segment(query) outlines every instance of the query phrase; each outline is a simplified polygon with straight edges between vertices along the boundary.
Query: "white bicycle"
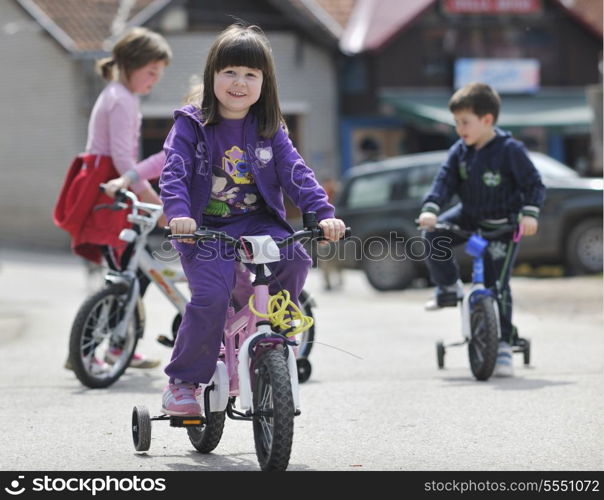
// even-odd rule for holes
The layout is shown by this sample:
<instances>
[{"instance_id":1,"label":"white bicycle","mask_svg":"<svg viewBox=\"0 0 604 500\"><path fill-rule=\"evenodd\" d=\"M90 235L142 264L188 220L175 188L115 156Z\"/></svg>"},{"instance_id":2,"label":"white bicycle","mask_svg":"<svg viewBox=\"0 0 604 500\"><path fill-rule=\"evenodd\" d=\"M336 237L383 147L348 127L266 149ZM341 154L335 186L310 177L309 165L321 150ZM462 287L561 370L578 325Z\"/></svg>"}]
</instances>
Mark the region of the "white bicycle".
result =
<instances>
[{"instance_id":1,"label":"white bicycle","mask_svg":"<svg viewBox=\"0 0 604 500\"><path fill-rule=\"evenodd\" d=\"M118 191L113 204L96 207L117 210L129 209L128 220L134 227L121 230L119 238L128 244L119 265L108 251L105 256L109 270L105 276L105 285L88 297L78 310L71 329L69 345L69 360L79 381L88 388L105 388L115 383L126 370L134 354L138 340L142 337L145 327L145 310L142 298L147 284L154 283L177 310L172 323L172 339L162 334L156 339L165 346L172 347L187 303L189 299L176 285L180 283L186 283L186 278L180 266L174 268L175 252L164 258L150 248L148 239L163 211L162 205L141 202L132 191ZM312 368L308 358L314 342L315 330L314 325L300 336L296 358L299 382L305 382L310 376ZM300 307L303 314L314 319L312 308L317 304L307 291L303 290L299 298ZM249 273L241 268L238 272L238 279L250 279Z\"/></svg>"}]
</instances>

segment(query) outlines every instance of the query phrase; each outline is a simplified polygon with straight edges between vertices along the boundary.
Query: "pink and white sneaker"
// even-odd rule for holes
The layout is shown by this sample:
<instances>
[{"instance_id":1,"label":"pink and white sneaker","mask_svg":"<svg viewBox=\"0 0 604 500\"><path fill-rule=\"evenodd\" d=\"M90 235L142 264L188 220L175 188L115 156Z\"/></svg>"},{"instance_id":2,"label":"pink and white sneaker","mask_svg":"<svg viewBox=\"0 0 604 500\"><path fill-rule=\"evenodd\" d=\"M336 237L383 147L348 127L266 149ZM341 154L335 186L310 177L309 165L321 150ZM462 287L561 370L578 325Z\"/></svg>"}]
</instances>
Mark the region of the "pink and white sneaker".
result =
<instances>
[{"instance_id":1,"label":"pink and white sneaker","mask_svg":"<svg viewBox=\"0 0 604 500\"><path fill-rule=\"evenodd\" d=\"M162 397L162 405L161 412L168 415L177 416L198 416L202 414L201 407L196 398L196 384L188 383L176 383L167 385Z\"/></svg>"}]
</instances>

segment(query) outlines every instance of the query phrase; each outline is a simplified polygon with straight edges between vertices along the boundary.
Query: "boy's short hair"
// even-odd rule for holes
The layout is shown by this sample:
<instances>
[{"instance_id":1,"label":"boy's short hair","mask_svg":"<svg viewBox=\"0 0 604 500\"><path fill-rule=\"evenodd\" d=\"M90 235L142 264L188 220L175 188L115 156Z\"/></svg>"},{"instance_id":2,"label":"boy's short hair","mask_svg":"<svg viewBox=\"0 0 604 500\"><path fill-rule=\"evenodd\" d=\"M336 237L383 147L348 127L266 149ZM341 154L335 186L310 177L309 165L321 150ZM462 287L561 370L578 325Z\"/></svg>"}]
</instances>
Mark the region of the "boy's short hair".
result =
<instances>
[{"instance_id":1,"label":"boy's short hair","mask_svg":"<svg viewBox=\"0 0 604 500\"><path fill-rule=\"evenodd\" d=\"M449 100L449 109L452 113L457 111L468 110L480 117L482 117L489 113L493 115L495 124L497 121L501 104L499 94L487 84L474 82L466 85L457 90Z\"/></svg>"}]
</instances>

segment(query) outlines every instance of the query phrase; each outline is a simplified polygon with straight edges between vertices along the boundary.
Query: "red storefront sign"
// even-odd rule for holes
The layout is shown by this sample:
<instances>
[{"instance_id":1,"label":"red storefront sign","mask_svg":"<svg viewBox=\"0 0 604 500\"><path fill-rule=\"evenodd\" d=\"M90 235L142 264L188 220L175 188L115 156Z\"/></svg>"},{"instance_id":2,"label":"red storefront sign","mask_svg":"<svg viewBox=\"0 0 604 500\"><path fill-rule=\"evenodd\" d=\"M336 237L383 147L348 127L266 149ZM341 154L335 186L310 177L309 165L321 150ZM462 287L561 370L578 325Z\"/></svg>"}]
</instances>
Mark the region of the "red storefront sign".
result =
<instances>
[{"instance_id":1,"label":"red storefront sign","mask_svg":"<svg viewBox=\"0 0 604 500\"><path fill-rule=\"evenodd\" d=\"M541 0L442 0L443 10L448 13L457 14L500 14L504 13L517 14L531 14L541 12Z\"/></svg>"}]
</instances>

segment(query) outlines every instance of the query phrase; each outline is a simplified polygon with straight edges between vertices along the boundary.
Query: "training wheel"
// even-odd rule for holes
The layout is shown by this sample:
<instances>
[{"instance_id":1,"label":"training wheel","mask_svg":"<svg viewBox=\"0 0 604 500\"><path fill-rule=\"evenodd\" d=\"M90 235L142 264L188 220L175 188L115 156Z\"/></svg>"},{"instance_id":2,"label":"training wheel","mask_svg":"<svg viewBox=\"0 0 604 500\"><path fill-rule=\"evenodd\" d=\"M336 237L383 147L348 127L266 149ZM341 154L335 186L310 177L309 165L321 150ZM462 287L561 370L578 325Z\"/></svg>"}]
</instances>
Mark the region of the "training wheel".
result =
<instances>
[{"instance_id":1,"label":"training wheel","mask_svg":"<svg viewBox=\"0 0 604 500\"><path fill-rule=\"evenodd\" d=\"M439 369L443 369L444 367L444 363L445 351L444 342L440 341L436 343L437 363Z\"/></svg>"},{"instance_id":2,"label":"training wheel","mask_svg":"<svg viewBox=\"0 0 604 500\"><path fill-rule=\"evenodd\" d=\"M310 362L305 358L300 358L296 360L297 365L298 377L298 382L302 383L306 382L310 377L312 369Z\"/></svg>"},{"instance_id":3,"label":"training wheel","mask_svg":"<svg viewBox=\"0 0 604 500\"><path fill-rule=\"evenodd\" d=\"M135 450L141 452L146 451L150 448L151 438L151 420L148 409L143 406L134 406L132 414L132 434Z\"/></svg>"}]
</instances>

